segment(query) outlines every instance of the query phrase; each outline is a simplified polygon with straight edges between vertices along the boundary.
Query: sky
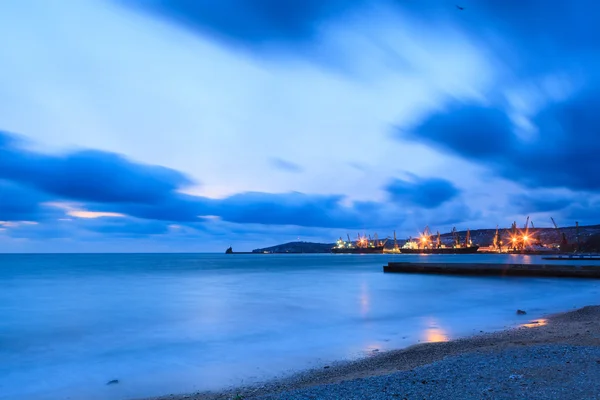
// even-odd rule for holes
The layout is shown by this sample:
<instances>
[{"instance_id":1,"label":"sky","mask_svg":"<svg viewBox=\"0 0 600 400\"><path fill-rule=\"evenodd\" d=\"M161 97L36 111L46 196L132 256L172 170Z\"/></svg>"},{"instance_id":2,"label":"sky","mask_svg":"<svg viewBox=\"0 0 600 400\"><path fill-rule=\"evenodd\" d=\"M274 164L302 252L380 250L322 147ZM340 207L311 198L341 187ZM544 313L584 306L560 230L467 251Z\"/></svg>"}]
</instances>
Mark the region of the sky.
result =
<instances>
[{"instance_id":1,"label":"sky","mask_svg":"<svg viewBox=\"0 0 600 400\"><path fill-rule=\"evenodd\" d=\"M442 0L220 0L79 0L74 2L0 1L0 252L157 252L249 250L295 240L329 242L346 235L415 236L427 226L438 231L507 227L530 216L537 227L551 227L551 215L561 225L600 223L600 162L599 26L596 21L600 5L593 1L548 2L540 0L466 0L459 3Z\"/></svg>"}]
</instances>

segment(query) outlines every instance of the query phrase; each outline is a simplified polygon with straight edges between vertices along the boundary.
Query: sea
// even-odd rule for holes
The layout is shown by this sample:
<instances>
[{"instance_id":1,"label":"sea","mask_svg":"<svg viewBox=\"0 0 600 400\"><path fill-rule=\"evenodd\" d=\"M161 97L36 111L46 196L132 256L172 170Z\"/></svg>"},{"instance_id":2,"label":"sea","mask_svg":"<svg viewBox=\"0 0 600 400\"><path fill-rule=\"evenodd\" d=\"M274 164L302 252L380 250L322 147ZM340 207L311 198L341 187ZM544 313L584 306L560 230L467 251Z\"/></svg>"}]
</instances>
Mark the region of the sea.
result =
<instances>
[{"instance_id":1,"label":"sea","mask_svg":"<svg viewBox=\"0 0 600 400\"><path fill-rule=\"evenodd\" d=\"M0 399L126 399L228 388L286 376L307 368L320 368L342 360L350 360L420 343L441 341L528 324L544 324L546 315L600 303L600 281L582 279L499 277L475 277L382 273L382 266L393 260L415 261L535 263L543 262L539 256L499 255L364 255L324 254L308 255L142 254L0 254ZM516 315L516 309L526 310L526 315Z\"/></svg>"}]
</instances>

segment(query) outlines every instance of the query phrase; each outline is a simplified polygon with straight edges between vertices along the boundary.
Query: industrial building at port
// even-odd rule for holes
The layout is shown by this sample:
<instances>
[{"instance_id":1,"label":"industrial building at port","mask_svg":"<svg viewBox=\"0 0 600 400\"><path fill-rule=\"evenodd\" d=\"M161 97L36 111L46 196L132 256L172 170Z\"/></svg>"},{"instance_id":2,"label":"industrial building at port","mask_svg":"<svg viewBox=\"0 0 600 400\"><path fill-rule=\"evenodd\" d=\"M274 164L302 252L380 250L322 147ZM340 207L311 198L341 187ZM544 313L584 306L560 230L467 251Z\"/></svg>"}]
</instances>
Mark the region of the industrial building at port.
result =
<instances>
[{"instance_id":1,"label":"industrial building at port","mask_svg":"<svg viewBox=\"0 0 600 400\"><path fill-rule=\"evenodd\" d=\"M379 239L376 233L373 238L366 234L358 234L355 240L351 240L348 234L347 241L340 238L332 248L332 253L436 253L440 254L461 253L526 253L531 254L542 253L567 253L581 251L584 237L589 237L600 231L597 226L587 227L583 236L577 221L575 224L573 236L572 228L560 229L553 218L551 218L553 228L536 228L528 216L523 226L519 228L515 220L509 229L496 228L491 240L480 235L476 235L474 239L469 229L465 232L458 232L454 227L451 233L442 235L438 231L434 235L428 226L416 238L410 237L403 243L398 242L395 231L393 238ZM491 230L481 230L487 233Z\"/></svg>"}]
</instances>

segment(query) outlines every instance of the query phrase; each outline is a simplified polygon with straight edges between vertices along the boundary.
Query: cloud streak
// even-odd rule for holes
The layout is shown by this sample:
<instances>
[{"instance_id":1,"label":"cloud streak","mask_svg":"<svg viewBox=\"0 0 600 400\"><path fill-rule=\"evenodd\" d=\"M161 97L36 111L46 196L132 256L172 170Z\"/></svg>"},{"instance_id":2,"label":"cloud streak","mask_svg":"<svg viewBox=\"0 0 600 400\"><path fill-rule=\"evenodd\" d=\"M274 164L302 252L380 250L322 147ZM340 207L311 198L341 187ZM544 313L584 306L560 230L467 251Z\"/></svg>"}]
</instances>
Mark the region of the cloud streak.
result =
<instances>
[{"instance_id":1,"label":"cloud streak","mask_svg":"<svg viewBox=\"0 0 600 400\"><path fill-rule=\"evenodd\" d=\"M299 173L303 171L303 168L299 165L290 161L285 160L280 158L271 158L270 160L270 164L274 167L283 171L294 173Z\"/></svg>"},{"instance_id":2,"label":"cloud streak","mask_svg":"<svg viewBox=\"0 0 600 400\"><path fill-rule=\"evenodd\" d=\"M159 166L141 164L114 153L86 150L58 155L50 155L25 149L14 135L0 134L0 146L2 172L3 214L6 220L40 219L44 208L79 221L80 226L108 234L112 232L165 232L165 224L179 222L200 230L213 216L225 222L240 224L289 225L309 227L362 229L374 225L380 226L401 223L405 215L394 208L394 203L372 202L348 202L344 196L307 194L297 192L279 193L245 192L219 199L183 194L179 190L192 181L179 171ZM457 196L459 192L450 182L438 179L419 179L414 182L395 181L387 188L394 201L407 200L412 207L432 209ZM132 218L139 221L155 221L156 223L133 229Z\"/></svg>"}]
</instances>

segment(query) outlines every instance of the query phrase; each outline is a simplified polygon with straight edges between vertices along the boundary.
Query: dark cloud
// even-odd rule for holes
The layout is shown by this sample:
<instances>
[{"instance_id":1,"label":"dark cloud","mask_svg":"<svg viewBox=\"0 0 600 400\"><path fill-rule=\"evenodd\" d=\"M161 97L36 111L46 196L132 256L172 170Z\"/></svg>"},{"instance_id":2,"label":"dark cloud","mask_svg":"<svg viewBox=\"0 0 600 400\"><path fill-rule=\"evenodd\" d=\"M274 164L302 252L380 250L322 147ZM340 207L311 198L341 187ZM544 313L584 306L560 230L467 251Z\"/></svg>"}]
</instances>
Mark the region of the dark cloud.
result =
<instances>
[{"instance_id":1,"label":"dark cloud","mask_svg":"<svg viewBox=\"0 0 600 400\"><path fill-rule=\"evenodd\" d=\"M421 123L416 129L409 131L399 131L400 138L423 142L431 146L449 150L469 158L494 160L512 151L515 146L515 138L511 131L512 124L505 113L498 109L466 104L458 102L448 107L443 113L434 114Z\"/></svg>"},{"instance_id":2,"label":"dark cloud","mask_svg":"<svg viewBox=\"0 0 600 400\"><path fill-rule=\"evenodd\" d=\"M183 194L177 190L181 185L191 182L182 173L167 168L140 164L113 153L90 151L80 151L59 156L51 155L24 149L13 136L2 134L0 138L1 165L0 198L2 220L20 221L25 220L41 221L51 213L55 221L61 218L70 220L54 235L83 231L115 235L151 235L167 233L169 225L175 223L201 231L206 223L216 220L224 223L310 227L315 228L347 228L368 229L375 226L388 227L400 225L405 217L407 203L413 209L432 209L457 196L459 192L450 182L440 179L424 179L416 177L411 182L396 180L386 187L394 202L401 202L402 207L392 203L370 201L350 202L342 195L314 195L295 192L279 193L245 192L219 199ZM80 218L73 211L101 212L119 213L126 217L99 216L95 218ZM71 205L58 207L45 204L49 202L58 203L67 201Z\"/></svg>"},{"instance_id":3,"label":"dark cloud","mask_svg":"<svg viewBox=\"0 0 600 400\"><path fill-rule=\"evenodd\" d=\"M116 212L142 220L183 222L198 225L205 221L205 217L215 216L225 221L242 224L246 223L319 227L363 227L366 220L374 215L356 211L352 206L342 205L343 196L326 196L295 193L272 194L266 193L242 193L222 199L212 199L179 193L177 189L191 182L184 174L167 168L136 163L116 154L96 151L80 151L59 156L49 155L24 149L14 135L0 134L0 177L5 179L0 187L2 209L0 212L4 220L38 219L42 201L79 201L84 210L95 212ZM131 232L161 233L167 226L163 223L136 226L124 220L101 217L85 224L90 230L108 233Z\"/></svg>"},{"instance_id":4,"label":"dark cloud","mask_svg":"<svg viewBox=\"0 0 600 400\"><path fill-rule=\"evenodd\" d=\"M78 220L77 223L81 228L94 232L114 236L137 237L151 235L166 234L169 230L169 224L158 221L149 221L131 218L117 217L113 217L107 218L102 218Z\"/></svg>"},{"instance_id":5,"label":"dark cloud","mask_svg":"<svg viewBox=\"0 0 600 400\"><path fill-rule=\"evenodd\" d=\"M363 2L362 0L284 0L222 0L218 1L202 0L163 0L151 2L136 0L116 0L120 3L148 12L159 17L165 18L198 33L211 36L217 39L241 46L257 49L277 47L282 50L290 46L298 47L309 43L317 37L319 27L329 19L339 17L341 13Z\"/></svg>"},{"instance_id":6,"label":"dark cloud","mask_svg":"<svg viewBox=\"0 0 600 400\"><path fill-rule=\"evenodd\" d=\"M5 180L0 180L0 221L36 221L42 218L47 211L40 203L48 200L48 196L33 190ZM0 142L3 140L0 135Z\"/></svg>"},{"instance_id":7,"label":"dark cloud","mask_svg":"<svg viewBox=\"0 0 600 400\"><path fill-rule=\"evenodd\" d=\"M413 177L411 181L396 179L392 180L385 188L391 200L404 206L419 207L429 209L435 208L450 200L458 196L460 192L451 182L444 179L436 178L427 178Z\"/></svg>"},{"instance_id":8,"label":"dark cloud","mask_svg":"<svg viewBox=\"0 0 600 400\"><path fill-rule=\"evenodd\" d=\"M536 194L523 194L511 196L510 199L509 204L515 207L519 213L525 214L541 212L547 212L564 210L575 202L575 198L571 195L556 195L544 193L540 193Z\"/></svg>"},{"instance_id":9,"label":"dark cloud","mask_svg":"<svg viewBox=\"0 0 600 400\"><path fill-rule=\"evenodd\" d=\"M580 203L576 203L562 211L561 211L562 224L567 225L575 225L575 221L577 221L582 225L588 225L597 224L600 219L600 201L596 200L592 201L583 201ZM561 222L557 221L560 225Z\"/></svg>"},{"instance_id":10,"label":"dark cloud","mask_svg":"<svg viewBox=\"0 0 600 400\"><path fill-rule=\"evenodd\" d=\"M496 60L503 62L519 77L530 76L560 65L564 67L580 69L582 60L597 62L597 39L600 35L600 26L597 22L597 16L600 11L600 3L586 0L551 2L543 0L505 0L463 1L464 11L459 11L452 3L429 0L418 1L392 0L398 7L399 11L420 19L429 24L439 22L450 25L466 34L470 39L484 47L496 56Z\"/></svg>"},{"instance_id":11,"label":"dark cloud","mask_svg":"<svg viewBox=\"0 0 600 400\"><path fill-rule=\"evenodd\" d=\"M513 68L521 73L529 73L532 68L547 68L549 63L565 62L563 51L573 56L569 61L575 67L580 60L576 56L588 57L596 53L597 40L600 30L596 16L600 11L600 4L592 1L566 1L549 3L544 0L509 0L463 1L464 10L460 11L453 3L434 0L409 1L403 0L382 0L368 2L364 0L223 0L219 1L197 0L162 0L154 1L132 0L114 0L119 3L173 22L200 34L207 35L222 41L254 50L275 49L279 51L292 51L318 45L320 32L327 23L341 21L351 13L361 13L369 7L384 6L400 15L420 19L428 24L442 24L452 26L489 48Z\"/></svg>"},{"instance_id":12,"label":"dark cloud","mask_svg":"<svg viewBox=\"0 0 600 400\"><path fill-rule=\"evenodd\" d=\"M95 208L102 211L115 211L139 218L146 219L166 221L189 222L198 222L200 216L211 215L215 215L217 201L203 197L186 195L178 193L171 193L170 196L159 201L151 203L144 203L104 204L96 204Z\"/></svg>"},{"instance_id":13,"label":"dark cloud","mask_svg":"<svg viewBox=\"0 0 600 400\"><path fill-rule=\"evenodd\" d=\"M91 150L79 151L57 156L33 152L21 148L15 136L0 132L0 179L10 180L62 198L95 202L123 202L152 203L164 200L175 190L192 183L183 173L164 167L135 163L118 154Z\"/></svg>"},{"instance_id":14,"label":"dark cloud","mask_svg":"<svg viewBox=\"0 0 600 400\"><path fill-rule=\"evenodd\" d=\"M352 207L346 207L341 204L343 196L308 195L296 192L277 194L253 192L249 192L231 196L218 202L215 208L215 215L219 215L223 220L238 223L249 223L287 225L295 225L319 227L363 227L369 216L359 213Z\"/></svg>"},{"instance_id":15,"label":"dark cloud","mask_svg":"<svg viewBox=\"0 0 600 400\"><path fill-rule=\"evenodd\" d=\"M600 104L600 96L595 90L575 94L571 99L549 105L535 116L532 121L538 131L533 138L521 139L515 134L515 130L508 115L497 109L476 105L456 104L443 112L432 115L411 131L402 131L398 133L400 138L421 142L487 166L500 176L523 184L529 187L564 187L579 190L600 191L600 175L596 173L600 165L596 157L600 150L600 113L596 112Z\"/></svg>"},{"instance_id":16,"label":"dark cloud","mask_svg":"<svg viewBox=\"0 0 600 400\"><path fill-rule=\"evenodd\" d=\"M270 160L270 164L276 168L280 169L281 170L289 172L298 173L303 171L303 168L299 165L289 161L279 158L273 158L271 159Z\"/></svg>"}]
</instances>

